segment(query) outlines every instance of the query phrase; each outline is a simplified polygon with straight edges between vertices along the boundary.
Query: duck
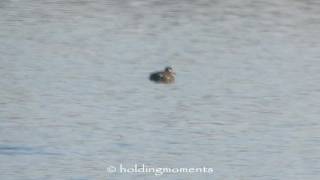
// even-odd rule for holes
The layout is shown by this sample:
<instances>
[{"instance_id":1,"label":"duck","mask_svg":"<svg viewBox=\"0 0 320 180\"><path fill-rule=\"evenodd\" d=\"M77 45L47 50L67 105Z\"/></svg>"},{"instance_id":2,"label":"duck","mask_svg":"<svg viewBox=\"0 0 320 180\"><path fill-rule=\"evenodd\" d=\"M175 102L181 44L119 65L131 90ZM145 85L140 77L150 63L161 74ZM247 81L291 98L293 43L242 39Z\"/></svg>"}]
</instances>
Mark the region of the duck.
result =
<instances>
[{"instance_id":1,"label":"duck","mask_svg":"<svg viewBox=\"0 0 320 180\"><path fill-rule=\"evenodd\" d=\"M174 83L175 81L175 77L176 73L174 72L172 67L168 66L166 67L165 67L164 71L154 72L150 74L149 78L150 80L155 82L158 83L166 83L164 84Z\"/></svg>"}]
</instances>

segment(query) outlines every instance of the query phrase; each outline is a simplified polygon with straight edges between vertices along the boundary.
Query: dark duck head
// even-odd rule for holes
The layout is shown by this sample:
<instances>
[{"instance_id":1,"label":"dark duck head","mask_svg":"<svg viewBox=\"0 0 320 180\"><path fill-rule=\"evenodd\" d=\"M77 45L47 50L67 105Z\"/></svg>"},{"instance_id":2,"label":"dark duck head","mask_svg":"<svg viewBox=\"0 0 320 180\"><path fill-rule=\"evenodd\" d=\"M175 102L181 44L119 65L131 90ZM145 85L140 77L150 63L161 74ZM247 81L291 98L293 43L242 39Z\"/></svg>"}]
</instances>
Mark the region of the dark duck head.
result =
<instances>
[{"instance_id":1,"label":"dark duck head","mask_svg":"<svg viewBox=\"0 0 320 180\"><path fill-rule=\"evenodd\" d=\"M151 73L149 79L152 81L159 83L173 83L175 81L175 77L176 73L173 71L172 67L166 67L164 70L164 71L157 72Z\"/></svg>"}]
</instances>

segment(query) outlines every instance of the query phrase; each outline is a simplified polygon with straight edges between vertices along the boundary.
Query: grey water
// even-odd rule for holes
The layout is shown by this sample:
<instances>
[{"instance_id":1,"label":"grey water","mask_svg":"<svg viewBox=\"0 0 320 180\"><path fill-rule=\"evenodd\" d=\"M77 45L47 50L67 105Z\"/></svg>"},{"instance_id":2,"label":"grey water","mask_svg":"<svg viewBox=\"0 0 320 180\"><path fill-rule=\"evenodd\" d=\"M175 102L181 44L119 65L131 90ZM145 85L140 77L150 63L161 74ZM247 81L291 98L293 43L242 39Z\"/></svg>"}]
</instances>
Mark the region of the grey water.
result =
<instances>
[{"instance_id":1,"label":"grey water","mask_svg":"<svg viewBox=\"0 0 320 180\"><path fill-rule=\"evenodd\" d=\"M320 176L320 1L312 0L158 0L0 0L0 180L13 180L67 179L76 180L99 179L159 179L186 180L190 179L245 180L318 180ZM209 167L213 169L213 174L195 173L166 173L157 176L151 173L110 173L107 168L111 166L117 168L121 164L132 168L135 164L158 168L188 168ZM175 84L155 84L148 80L149 73L163 69L166 65L172 65L177 74Z\"/></svg>"}]
</instances>

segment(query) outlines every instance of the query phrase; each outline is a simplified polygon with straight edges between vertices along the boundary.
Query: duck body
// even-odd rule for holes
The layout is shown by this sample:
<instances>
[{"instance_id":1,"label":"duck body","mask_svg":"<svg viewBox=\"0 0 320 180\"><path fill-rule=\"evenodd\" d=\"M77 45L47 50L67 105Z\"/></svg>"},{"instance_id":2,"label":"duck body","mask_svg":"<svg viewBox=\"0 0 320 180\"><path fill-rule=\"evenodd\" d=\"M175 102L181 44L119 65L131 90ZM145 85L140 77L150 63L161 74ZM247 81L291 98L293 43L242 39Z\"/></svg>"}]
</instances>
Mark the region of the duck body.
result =
<instances>
[{"instance_id":1,"label":"duck body","mask_svg":"<svg viewBox=\"0 0 320 180\"><path fill-rule=\"evenodd\" d=\"M164 71L155 72L150 74L149 78L150 80L155 82L158 83L165 83L167 84L175 82L175 74L172 69L171 67L166 67Z\"/></svg>"}]
</instances>

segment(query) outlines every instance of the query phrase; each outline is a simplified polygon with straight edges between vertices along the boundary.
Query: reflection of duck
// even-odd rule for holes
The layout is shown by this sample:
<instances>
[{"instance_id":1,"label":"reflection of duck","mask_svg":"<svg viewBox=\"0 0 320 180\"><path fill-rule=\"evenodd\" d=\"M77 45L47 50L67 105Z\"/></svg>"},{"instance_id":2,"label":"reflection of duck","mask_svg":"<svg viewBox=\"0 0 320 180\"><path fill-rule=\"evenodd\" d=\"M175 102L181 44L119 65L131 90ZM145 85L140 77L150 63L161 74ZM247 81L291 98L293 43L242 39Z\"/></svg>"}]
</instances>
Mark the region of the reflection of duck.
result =
<instances>
[{"instance_id":1,"label":"reflection of duck","mask_svg":"<svg viewBox=\"0 0 320 180\"><path fill-rule=\"evenodd\" d=\"M166 67L164 71L151 73L149 79L152 81L159 83L173 83L175 80L175 73L171 67Z\"/></svg>"}]
</instances>

